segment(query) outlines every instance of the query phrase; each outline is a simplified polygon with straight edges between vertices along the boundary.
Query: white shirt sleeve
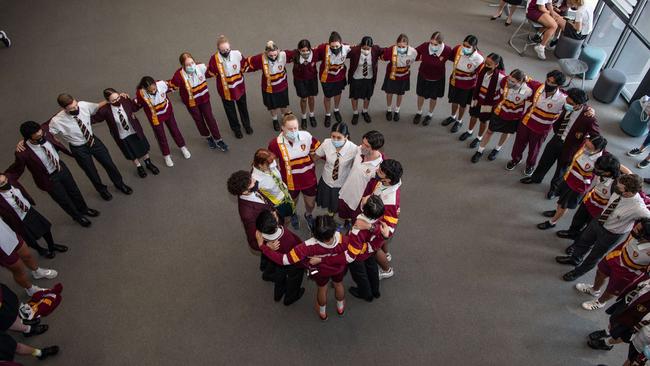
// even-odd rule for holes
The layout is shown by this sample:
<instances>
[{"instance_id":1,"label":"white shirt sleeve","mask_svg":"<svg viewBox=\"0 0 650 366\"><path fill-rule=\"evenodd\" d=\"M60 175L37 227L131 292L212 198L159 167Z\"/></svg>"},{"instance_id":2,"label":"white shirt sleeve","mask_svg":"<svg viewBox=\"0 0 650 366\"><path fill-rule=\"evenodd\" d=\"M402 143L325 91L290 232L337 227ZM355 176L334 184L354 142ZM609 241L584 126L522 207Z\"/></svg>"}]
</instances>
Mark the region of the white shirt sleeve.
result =
<instances>
[{"instance_id":1,"label":"white shirt sleeve","mask_svg":"<svg viewBox=\"0 0 650 366\"><path fill-rule=\"evenodd\" d=\"M80 106L82 106L87 109L89 115L94 115L97 111L99 107L99 104L95 103L87 102L83 102L83 104L80 103Z\"/></svg>"},{"instance_id":2,"label":"white shirt sleeve","mask_svg":"<svg viewBox=\"0 0 650 366\"><path fill-rule=\"evenodd\" d=\"M329 139L325 139L322 144L316 149L315 154L320 157L324 157L326 155L324 150L324 146L325 142L329 141Z\"/></svg>"},{"instance_id":3,"label":"white shirt sleeve","mask_svg":"<svg viewBox=\"0 0 650 366\"><path fill-rule=\"evenodd\" d=\"M205 64L201 63L196 65L196 69L198 74L205 74L207 70L207 66Z\"/></svg>"},{"instance_id":4,"label":"white shirt sleeve","mask_svg":"<svg viewBox=\"0 0 650 366\"><path fill-rule=\"evenodd\" d=\"M168 87L166 82L161 80L156 82L156 85L159 93L165 93L168 91Z\"/></svg>"}]
</instances>

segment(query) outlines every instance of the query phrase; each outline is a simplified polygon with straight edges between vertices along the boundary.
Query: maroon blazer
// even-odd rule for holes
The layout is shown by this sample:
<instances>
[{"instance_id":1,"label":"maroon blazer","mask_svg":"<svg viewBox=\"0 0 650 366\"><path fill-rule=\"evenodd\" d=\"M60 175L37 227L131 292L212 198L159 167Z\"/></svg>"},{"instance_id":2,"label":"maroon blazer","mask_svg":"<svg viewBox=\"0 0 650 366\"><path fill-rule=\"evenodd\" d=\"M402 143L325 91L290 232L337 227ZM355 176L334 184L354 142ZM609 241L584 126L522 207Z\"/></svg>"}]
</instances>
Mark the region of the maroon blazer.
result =
<instances>
[{"instance_id":1,"label":"maroon blazer","mask_svg":"<svg viewBox=\"0 0 650 366\"><path fill-rule=\"evenodd\" d=\"M26 237L26 233L24 228L24 224L18 215L9 203L2 197L0 197L0 216L7 224L11 229L22 237ZM11 177L7 176L9 182L13 187L17 188L28 201L31 205L35 205L35 202L22 185L15 179Z\"/></svg>"},{"instance_id":2,"label":"maroon blazer","mask_svg":"<svg viewBox=\"0 0 650 366\"><path fill-rule=\"evenodd\" d=\"M596 116L588 117L585 115L588 105L586 105L580 110L580 114L567 134L559 160L560 163L566 164L570 164L575 154L583 143L587 135L592 136L601 134ZM554 132L557 133L560 125L564 119L567 112L564 109L560 116L553 125Z\"/></svg>"},{"instance_id":3,"label":"maroon blazer","mask_svg":"<svg viewBox=\"0 0 650 366\"><path fill-rule=\"evenodd\" d=\"M264 204L248 201L238 197L238 210L246 235L248 243L251 249L256 251L260 251L255 235L256 231L256 220L260 213L265 210L275 211L274 206L268 201Z\"/></svg>"},{"instance_id":4,"label":"maroon blazer","mask_svg":"<svg viewBox=\"0 0 650 366\"><path fill-rule=\"evenodd\" d=\"M348 58L350 59L350 66L348 70L348 83L353 79L353 76L358 66L361 53L361 46L353 46L348 54ZM371 55L373 75L373 84L376 83L378 66L378 60L380 56L383 52L383 50L379 45L374 45L371 49Z\"/></svg>"},{"instance_id":5,"label":"maroon blazer","mask_svg":"<svg viewBox=\"0 0 650 366\"><path fill-rule=\"evenodd\" d=\"M110 133L118 146L122 146L123 143L119 136L118 125L121 122L115 120L110 104L107 104L99 109L92 117L92 123L97 123L106 122ZM129 122L134 129L136 133L141 139L146 138L140 123L135 114L140 108L132 99L121 97L121 103Z\"/></svg>"},{"instance_id":6,"label":"maroon blazer","mask_svg":"<svg viewBox=\"0 0 650 366\"><path fill-rule=\"evenodd\" d=\"M5 174L9 177L16 180L20 178L24 172L25 168L29 170L38 188L45 191L50 191L52 188L52 184L46 168L36 154L28 147L22 152L15 151L15 161L7 170ZM51 143L57 151L66 155L73 157L66 147L57 140L54 137L49 131L49 121L41 125L44 132L44 135L47 141ZM65 169L62 159L61 162L62 169Z\"/></svg>"}]
</instances>

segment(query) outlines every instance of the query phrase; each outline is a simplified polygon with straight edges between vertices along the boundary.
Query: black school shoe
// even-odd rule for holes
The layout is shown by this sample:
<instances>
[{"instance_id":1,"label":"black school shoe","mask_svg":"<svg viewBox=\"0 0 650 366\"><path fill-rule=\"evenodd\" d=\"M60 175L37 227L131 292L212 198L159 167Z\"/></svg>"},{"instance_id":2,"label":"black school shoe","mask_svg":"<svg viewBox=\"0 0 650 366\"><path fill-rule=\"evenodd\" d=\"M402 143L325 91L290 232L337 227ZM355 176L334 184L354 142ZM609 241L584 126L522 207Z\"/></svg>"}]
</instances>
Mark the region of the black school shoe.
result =
<instances>
[{"instance_id":1,"label":"black school shoe","mask_svg":"<svg viewBox=\"0 0 650 366\"><path fill-rule=\"evenodd\" d=\"M387 111L386 114L386 120L388 121L392 121L393 117L393 112L391 111Z\"/></svg>"},{"instance_id":2,"label":"black school shoe","mask_svg":"<svg viewBox=\"0 0 650 366\"><path fill-rule=\"evenodd\" d=\"M499 150L493 149L489 154L487 158L490 161L494 161L499 153Z\"/></svg>"},{"instance_id":3,"label":"black school shoe","mask_svg":"<svg viewBox=\"0 0 650 366\"><path fill-rule=\"evenodd\" d=\"M316 116L309 116L309 120L311 127L316 127L317 125L317 121L315 117Z\"/></svg>"},{"instance_id":4,"label":"black school shoe","mask_svg":"<svg viewBox=\"0 0 650 366\"><path fill-rule=\"evenodd\" d=\"M326 127L330 127L331 123L331 117L330 115L326 115L324 121L324 126Z\"/></svg>"},{"instance_id":5,"label":"black school shoe","mask_svg":"<svg viewBox=\"0 0 650 366\"><path fill-rule=\"evenodd\" d=\"M603 350L608 351L612 349L613 347L612 345L608 345L605 341L604 339L591 340L590 338L587 343L590 348L597 350Z\"/></svg>"},{"instance_id":6,"label":"black school shoe","mask_svg":"<svg viewBox=\"0 0 650 366\"><path fill-rule=\"evenodd\" d=\"M400 113L398 112L393 112L393 120L394 122L398 122L400 119Z\"/></svg>"},{"instance_id":7,"label":"black school shoe","mask_svg":"<svg viewBox=\"0 0 650 366\"><path fill-rule=\"evenodd\" d=\"M469 144L469 148L475 149L473 148L475 148L480 144L481 140L480 140L477 138L476 138Z\"/></svg>"},{"instance_id":8,"label":"black school shoe","mask_svg":"<svg viewBox=\"0 0 650 366\"><path fill-rule=\"evenodd\" d=\"M537 228L541 230L546 230L552 228L556 226L556 224L554 224L549 221L546 221L537 225Z\"/></svg>"},{"instance_id":9,"label":"black school shoe","mask_svg":"<svg viewBox=\"0 0 650 366\"><path fill-rule=\"evenodd\" d=\"M343 121L342 116L340 112L341 111L334 110L334 116L336 121L340 123Z\"/></svg>"},{"instance_id":10,"label":"black school shoe","mask_svg":"<svg viewBox=\"0 0 650 366\"><path fill-rule=\"evenodd\" d=\"M235 135L236 138L238 139L242 139L243 137L243 132L242 134L241 130L236 130L238 131L234 131Z\"/></svg>"},{"instance_id":11,"label":"black school shoe","mask_svg":"<svg viewBox=\"0 0 650 366\"><path fill-rule=\"evenodd\" d=\"M413 119L413 124L418 125L421 121L421 119L422 115L418 113L418 114L415 115Z\"/></svg>"},{"instance_id":12,"label":"black school shoe","mask_svg":"<svg viewBox=\"0 0 650 366\"><path fill-rule=\"evenodd\" d=\"M456 121L449 132L454 133L458 132L458 131L462 125L462 122L458 121Z\"/></svg>"},{"instance_id":13,"label":"black school shoe","mask_svg":"<svg viewBox=\"0 0 650 366\"><path fill-rule=\"evenodd\" d=\"M273 127L274 131L278 132L280 131L280 127L279 122L277 119L273 119L272 122Z\"/></svg>"},{"instance_id":14,"label":"black school shoe","mask_svg":"<svg viewBox=\"0 0 650 366\"><path fill-rule=\"evenodd\" d=\"M444 120L441 123L442 126L447 126L452 123L456 121L455 118L451 117L448 117Z\"/></svg>"},{"instance_id":15,"label":"black school shoe","mask_svg":"<svg viewBox=\"0 0 650 366\"><path fill-rule=\"evenodd\" d=\"M432 119L431 116L427 115L422 122L422 126L428 126L430 123Z\"/></svg>"},{"instance_id":16,"label":"black school shoe","mask_svg":"<svg viewBox=\"0 0 650 366\"><path fill-rule=\"evenodd\" d=\"M140 178L146 178L148 174L143 166L138 166L137 169L137 173Z\"/></svg>"},{"instance_id":17,"label":"black school shoe","mask_svg":"<svg viewBox=\"0 0 650 366\"><path fill-rule=\"evenodd\" d=\"M471 161L472 163L476 163L480 160L483 155L483 153L478 151L471 157Z\"/></svg>"},{"instance_id":18,"label":"black school shoe","mask_svg":"<svg viewBox=\"0 0 650 366\"><path fill-rule=\"evenodd\" d=\"M353 125L357 125L359 120L359 115L358 113L354 113L351 120L351 124Z\"/></svg>"},{"instance_id":19,"label":"black school shoe","mask_svg":"<svg viewBox=\"0 0 650 366\"><path fill-rule=\"evenodd\" d=\"M305 130L307 127L307 119L305 118L301 118L301 129Z\"/></svg>"},{"instance_id":20,"label":"black school shoe","mask_svg":"<svg viewBox=\"0 0 650 366\"><path fill-rule=\"evenodd\" d=\"M58 354L59 350L58 346L55 345L53 346L46 347L41 349L41 355L37 357L39 360L43 360L51 356Z\"/></svg>"},{"instance_id":21,"label":"black school shoe","mask_svg":"<svg viewBox=\"0 0 650 366\"><path fill-rule=\"evenodd\" d=\"M370 116L367 112L362 112L362 116L365 122L367 123L371 123L372 121L372 120Z\"/></svg>"},{"instance_id":22,"label":"black school shoe","mask_svg":"<svg viewBox=\"0 0 650 366\"><path fill-rule=\"evenodd\" d=\"M353 296L357 298L365 300L368 302L372 302L373 300L373 296L371 295L370 297L366 298L362 297L359 292L359 289L356 287L350 287L348 292Z\"/></svg>"}]
</instances>

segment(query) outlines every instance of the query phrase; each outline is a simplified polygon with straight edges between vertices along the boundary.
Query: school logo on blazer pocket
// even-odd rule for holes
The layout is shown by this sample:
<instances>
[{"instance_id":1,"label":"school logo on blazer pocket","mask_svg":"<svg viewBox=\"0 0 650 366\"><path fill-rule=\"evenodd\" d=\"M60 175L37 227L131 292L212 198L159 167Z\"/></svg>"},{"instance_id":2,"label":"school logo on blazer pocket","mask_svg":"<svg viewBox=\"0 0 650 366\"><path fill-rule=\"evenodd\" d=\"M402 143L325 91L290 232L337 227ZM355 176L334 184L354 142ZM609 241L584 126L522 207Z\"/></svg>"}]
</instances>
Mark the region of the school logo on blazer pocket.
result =
<instances>
[{"instance_id":1,"label":"school logo on blazer pocket","mask_svg":"<svg viewBox=\"0 0 650 366\"><path fill-rule=\"evenodd\" d=\"M306 145L305 144L301 144L301 150L304 151L306 150Z\"/></svg>"},{"instance_id":2,"label":"school logo on blazer pocket","mask_svg":"<svg viewBox=\"0 0 650 366\"><path fill-rule=\"evenodd\" d=\"M283 69L283 65L279 65L278 68L281 72Z\"/></svg>"},{"instance_id":3,"label":"school logo on blazer pocket","mask_svg":"<svg viewBox=\"0 0 650 366\"><path fill-rule=\"evenodd\" d=\"M579 132L578 131L575 135L576 139L581 139L583 135L583 133Z\"/></svg>"}]
</instances>

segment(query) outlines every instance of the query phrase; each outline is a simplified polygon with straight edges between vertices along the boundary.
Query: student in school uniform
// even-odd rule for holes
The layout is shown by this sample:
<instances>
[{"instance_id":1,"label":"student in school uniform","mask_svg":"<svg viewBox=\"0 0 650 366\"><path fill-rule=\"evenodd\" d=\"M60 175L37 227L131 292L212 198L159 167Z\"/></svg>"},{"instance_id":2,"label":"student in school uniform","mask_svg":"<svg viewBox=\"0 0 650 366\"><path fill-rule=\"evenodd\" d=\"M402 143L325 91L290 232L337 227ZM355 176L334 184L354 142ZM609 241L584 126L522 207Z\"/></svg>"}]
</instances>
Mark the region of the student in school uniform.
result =
<instances>
[{"instance_id":1,"label":"student in school uniform","mask_svg":"<svg viewBox=\"0 0 650 366\"><path fill-rule=\"evenodd\" d=\"M545 54L545 48L556 32L558 25L554 18L555 11L553 7L553 0L529 0L526 16L527 18L544 26L543 33L539 42L534 48L534 49L537 54L538 58L543 60L546 59Z\"/></svg>"},{"instance_id":2,"label":"student in school uniform","mask_svg":"<svg viewBox=\"0 0 650 366\"><path fill-rule=\"evenodd\" d=\"M400 34L397 39L395 45L385 48L382 54L381 59L388 62L386 68L385 78L381 89L386 92L386 99L387 105L386 120L398 122L400 118L399 112L404 93L410 89L410 67L415 61L418 54L414 47L409 46L409 42L408 37L404 34ZM392 105L393 95L396 95L396 103L394 109Z\"/></svg>"},{"instance_id":3,"label":"student in school uniform","mask_svg":"<svg viewBox=\"0 0 650 366\"><path fill-rule=\"evenodd\" d=\"M554 12L553 17L559 27L554 39L548 44L552 47L556 45L561 34L566 37L578 40L582 40L586 39L593 29L593 15L594 9L590 6L585 4L585 0L568 0L567 4L569 8L575 9L575 18L572 20L565 19L561 14Z\"/></svg>"},{"instance_id":4,"label":"student in school uniform","mask_svg":"<svg viewBox=\"0 0 650 366\"><path fill-rule=\"evenodd\" d=\"M281 224L272 212L265 210L260 213L256 221L256 236L259 245L265 245L271 247L280 254L287 254L302 242L299 237ZM287 266L275 266L277 267L273 276L274 281L274 301L279 302L284 296L284 305L288 306L300 299L304 295L305 289L301 287L306 266L302 261L295 264Z\"/></svg>"},{"instance_id":5,"label":"student in school uniform","mask_svg":"<svg viewBox=\"0 0 650 366\"><path fill-rule=\"evenodd\" d=\"M553 136L546 145L536 168L531 176L523 178L519 181L524 184L538 184L542 182L546 174L555 163L556 167L547 196L548 200L557 195L557 189L574 155L588 137L600 134L598 122L593 109L587 103L589 98L585 92L577 87L566 90L566 101L562 113L553 125Z\"/></svg>"},{"instance_id":6,"label":"student in school uniform","mask_svg":"<svg viewBox=\"0 0 650 366\"><path fill-rule=\"evenodd\" d=\"M173 88L179 90L181 98L192 118L201 136L205 138L210 149L218 149L224 152L228 151L228 146L222 139L217 122L213 114L207 82L208 73L206 64L200 63L196 63L192 55L188 52L184 52L178 57L181 67L177 69L169 81L169 85Z\"/></svg>"},{"instance_id":7,"label":"student in school uniform","mask_svg":"<svg viewBox=\"0 0 650 366\"><path fill-rule=\"evenodd\" d=\"M608 300L620 295L626 288L640 279L646 277L650 264L650 219L643 219L636 223L627 239L613 249L598 263L595 278L593 285L585 283L578 283L575 287L577 291L596 297L592 300L581 303L584 310L596 310L605 306ZM608 282L603 292L601 291L606 279Z\"/></svg>"},{"instance_id":8,"label":"student in school uniform","mask_svg":"<svg viewBox=\"0 0 650 366\"><path fill-rule=\"evenodd\" d=\"M47 123L42 125L34 121L26 121L20 125L20 133L23 138L25 150L15 152L15 160L5 173L9 177L18 180L26 169L29 170L37 187L48 194L69 216L83 227L88 227L93 223L85 216L94 217L99 216L100 212L88 207L82 194L79 189L75 180L67 166L61 158L59 153L73 156L49 131Z\"/></svg>"},{"instance_id":9,"label":"student in school uniform","mask_svg":"<svg viewBox=\"0 0 650 366\"><path fill-rule=\"evenodd\" d=\"M518 5L519 6L523 4L524 0L501 0L497 8L495 15L490 18L490 20L495 20L501 17L505 7L508 6L507 13L508 11L508 16L505 22L506 28L512 24L512 18L517 9Z\"/></svg>"},{"instance_id":10,"label":"student in school uniform","mask_svg":"<svg viewBox=\"0 0 650 366\"><path fill-rule=\"evenodd\" d=\"M607 206L610 197L611 197L613 186L620 175L633 173L628 168L620 164L619 160L611 154L606 154L600 160L600 166L595 168L595 175L597 176L591 189L585 195L579 207L573 216L572 221L568 230L561 230L556 233L557 237L575 240L585 228L591 220L599 217Z\"/></svg>"},{"instance_id":11,"label":"student in school uniform","mask_svg":"<svg viewBox=\"0 0 650 366\"><path fill-rule=\"evenodd\" d=\"M359 118L359 101L363 99L362 117L366 123L371 123L371 118L368 112L369 103L373 93L377 77L378 61L382 51L380 46L374 44L373 39L368 36L364 36L359 45L352 47L348 56L350 59L350 67L348 71L348 80L350 87L350 98L353 111L352 124L357 125Z\"/></svg>"},{"instance_id":12,"label":"student in school uniform","mask_svg":"<svg viewBox=\"0 0 650 366\"><path fill-rule=\"evenodd\" d=\"M103 91L104 98L109 103L98 110L98 111L92 118L93 123L106 122L110 133L120 150L126 159L133 162L136 167L139 177L144 178L147 176L146 167L152 174L157 175L160 171L152 162L149 155L150 147L149 143L135 114L140 108L134 101L129 98L123 98L114 88L108 88ZM144 161L144 168L140 160Z\"/></svg>"},{"instance_id":13,"label":"student in school uniform","mask_svg":"<svg viewBox=\"0 0 650 366\"><path fill-rule=\"evenodd\" d=\"M264 195L274 206L280 217L282 222L291 217L295 214L295 204L285 183L284 183L276 161L277 157L271 151L261 148L256 151L253 160L251 176L258 182L258 191Z\"/></svg>"},{"instance_id":14,"label":"student in school uniform","mask_svg":"<svg viewBox=\"0 0 650 366\"><path fill-rule=\"evenodd\" d=\"M51 231L51 223L38 211L34 208L35 202L22 185L16 180L11 178L4 174L0 174L0 217L17 233L25 240L29 247L37 251L40 255L50 259L54 258L57 252L68 252L68 246L55 243ZM46 240L47 245L47 249L41 247L37 241L42 238Z\"/></svg>"},{"instance_id":15,"label":"student in school uniform","mask_svg":"<svg viewBox=\"0 0 650 366\"><path fill-rule=\"evenodd\" d=\"M217 52L210 58L208 66L208 76L215 77L218 92L222 100L225 112L230 125L231 130L235 133L235 137L239 139L244 138L241 131L242 125L248 136L254 132L251 126L247 105L244 77L243 73L247 67L245 58L239 50L232 50L228 38L221 34L217 39ZM237 110L241 119L241 126L237 114Z\"/></svg>"},{"instance_id":16,"label":"student in school uniform","mask_svg":"<svg viewBox=\"0 0 650 366\"><path fill-rule=\"evenodd\" d=\"M309 107L309 122L311 127L317 127L317 122L315 115L315 98L318 94L318 71L315 64L320 61L312 49L310 41L306 39L301 39L293 56L293 66L292 70L294 86L297 94L300 99L301 115L301 129L307 129L307 110Z\"/></svg>"},{"instance_id":17,"label":"student in school uniform","mask_svg":"<svg viewBox=\"0 0 650 366\"><path fill-rule=\"evenodd\" d=\"M452 49L444 43L442 34L437 30L432 35L429 41L423 43L416 48L418 56L416 61L420 61L418 73L416 92L417 96L417 106L418 110L413 120L413 124L419 124L421 120L423 126L428 126L432 119L437 99L443 97L445 92L446 74L446 62L452 58L453 54ZM429 99L429 105L428 114L422 120L424 101Z\"/></svg>"},{"instance_id":18,"label":"student in school uniform","mask_svg":"<svg viewBox=\"0 0 650 366\"><path fill-rule=\"evenodd\" d=\"M560 116L564 108L566 101L566 94L558 87L564 84L566 77L560 70L553 70L546 75L545 83L541 83L533 80L528 81L529 88L533 89L533 93L529 99L526 111L518 128L511 155L511 159L506 166L506 170L513 170L520 162L522 158L524 149L528 146L528 154L524 174L526 177L532 175L536 165L539 151L547 136L549 131L553 129L554 124Z\"/></svg>"},{"instance_id":19,"label":"student in school uniform","mask_svg":"<svg viewBox=\"0 0 650 366\"><path fill-rule=\"evenodd\" d=\"M515 69L506 77L502 79L500 86L501 92L492 112L489 122L488 128L476 151L471 159L472 163L477 163L483 155L485 148L488 144L493 134L496 132L501 134L500 138L496 146L490 153L487 158L490 161L494 161L510 135L516 133L520 121L524 113L526 101L531 97L533 91L526 82L527 77L520 69Z\"/></svg>"},{"instance_id":20,"label":"student in school uniform","mask_svg":"<svg viewBox=\"0 0 650 366\"><path fill-rule=\"evenodd\" d=\"M383 155L380 150L384 144L384 136L378 131L373 130L364 134L348 177L339 191L339 206L337 212L340 218L346 221L345 226L349 228L351 221L355 219L359 213L359 207L368 183L373 178L383 159Z\"/></svg>"},{"instance_id":21,"label":"student in school uniform","mask_svg":"<svg viewBox=\"0 0 650 366\"><path fill-rule=\"evenodd\" d=\"M252 72L262 70L261 86L262 90L262 95L264 104L271 114L273 127L275 131L280 131L280 125L278 121L278 116L280 113L285 114L289 105L287 73L286 75L286 65L293 61L294 51L290 50L279 50L277 45L272 41L267 41L264 52L248 58L246 72Z\"/></svg>"},{"instance_id":22,"label":"student in school uniform","mask_svg":"<svg viewBox=\"0 0 650 366\"><path fill-rule=\"evenodd\" d=\"M168 98L166 94L172 91L168 82L162 80L156 81L151 76L146 76L141 79L136 92L136 103L143 108L153 130L164 158L165 163L168 168L174 166L164 127L166 126L176 144L180 149L185 159L191 158L191 153L187 147L183 136L176 122L171 102Z\"/></svg>"},{"instance_id":23,"label":"student in school uniform","mask_svg":"<svg viewBox=\"0 0 650 366\"><path fill-rule=\"evenodd\" d=\"M332 126L330 138L325 139L315 152L315 155L325 161L321 177L318 184L316 202L318 206L327 210L329 215L333 216L337 212L339 203L339 191L346 180L351 170L358 151L358 146L349 140L349 131L346 124L337 122Z\"/></svg>"},{"instance_id":24,"label":"student in school uniform","mask_svg":"<svg viewBox=\"0 0 650 366\"><path fill-rule=\"evenodd\" d=\"M320 146L320 142L308 132L299 130L299 124L295 115L287 114L283 117L282 126L282 132L268 143L268 148L278 159L278 163L283 180L287 186L295 204L297 202L300 194L302 193L306 211L304 216L310 228L314 226L312 213L315 207L315 199L317 192L317 184L314 161L312 157L316 149ZM295 213L291 218L291 223L294 228L299 226L299 218Z\"/></svg>"},{"instance_id":25,"label":"student in school uniform","mask_svg":"<svg viewBox=\"0 0 650 366\"><path fill-rule=\"evenodd\" d=\"M14 281L26 291L27 295L31 297L35 293L43 290L43 288L34 285L26 273L27 269L31 270L32 278L37 279L45 278L50 279L57 278L58 272L52 269L41 268L35 259L31 254L23 239L18 235L2 220L0 220L0 266L8 269L12 274Z\"/></svg>"},{"instance_id":26,"label":"student in school uniform","mask_svg":"<svg viewBox=\"0 0 650 366\"><path fill-rule=\"evenodd\" d=\"M469 110L470 118L468 130L459 136L459 140L463 141L472 136L478 120L480 125L478 136L472 140L468 147L472 148L476 148L480 143L488 127L488 123L491 116L494 106L500 98L502 81L505 77L503 59L498 54L490 53L485 60L484 66L479 73L477 79L477 85L474 90L473 97Z\"/></svg>"},{"instance_id":27,"label":"student in school uniform","mask_svg":"<svg viewBox=\"0 0 650 366\"><path fill-rule=\"evenodd\" d=\"M376 257L380 267L379 274L380 279L390 278L394 275L394 271L390 264L392 257L388 249L388 242L393 236L398 223L400 212L400 197L403 169L401 163L393 159L387 159L382 161L376 173L376 177L370 183L366 192L365 196L376 195L380 197L384 205L384 214L379 220L387 224L389 235L385 237L387 241L383 244L382 249L377 251Z\"/></svg>"},{"instance_id":28,"label":"student in school uniform","mask_svg":"<svg viewBox=\"0 0 650 366\"><path fill-rule=\"evenodd\" d=\"M337 225L333 217L326 215L316 216L312 233L313 237L296 246L285 254L273 250L266 244L259 245L263 254L276 264L284 266L293 265L304 261L312 257L322 257L334 255L341 253L348 246L343 237L337 230ZM316 309L322 322L328 320L326 307L327 301L328 283L332 282L335 290L336 306L338 315L343 317L345 310L345 291L342 282L347 270L347 264L330 267L319 267L309 271L313 274L309 277L314 280L318 287L316 303Z\"/></svg>"},{"instance_id":29,"label":"student in school uniform","mask_svg":"<svg viewBox=\"0 0 650 366\"><path fill-rule=\"evenodd\" d=\"M607 144L607 140L600 135L596 135L589 138L578 151L575 155L571 164L565 175L563 180L558 189L559 197L556 210L546 211L542 214L550 219L537 225L538 229L545 230L555 227L560 218L563 216L568 209L575 209L579 204L586 191L588 191L596 177L596 172L603 171L602 160L603 152Z\"/></svg>"},{"instance_id":30,"label":"student in school uniform","mask_svg":"<svg viewBox=\"0 0 650 366\"><path fill-rule=\"evenodd\" d=\"M331 123L331 100L334 99L334 116L337 122L342 122L342 118L339 109L341 94L347 83L346 78L346 68L345 61L351 49L349 45L342 43L342 38L338 32L334 31L330 35L328 42L320 45L314 50L317 59L321 61L319 68L319 77L324 96L323 103L324 103L325 115L324 123L325 127L330 127Z\"/></svg>"},{"instance_id":31,"label":"student in school uniform","mask_svg":"<svg viewBox=\"0 0 650 366\"><path fill-rule=\"evenodd\" d=\"M337 255L312 259L309 263L315 263L320 261L320 265L334 266L347 263L352 278L356 285L349 288L349 293L355 297L371 302L381 296L379 288L379 269L375 254L380 250L389 234L389 227L385 222L378 220L384 215L384 206L380 197L372 194L363 203L361 213L357 217L354 224L346 237L348 242L345 252Z\"/></svg>"},{"instance_id":32,"label":"student in school uniform","mask_svg":"<svg viewBox=\"0 0 650 366\"><path fill-rule=\"evenodd\" d=\"M441 123L444 127L452 123L451 133L456 133L462 125L462 120L467 106L471 101L474 89L476 85L478 73L483 66L484 58L477 49L478 39L475 35L468 35L461 44L453 48L452 53L453 66L449 81L449 87L448 96L451 107L451 115Z\"/></svg>"}]
</instances>

